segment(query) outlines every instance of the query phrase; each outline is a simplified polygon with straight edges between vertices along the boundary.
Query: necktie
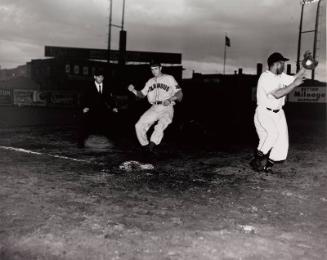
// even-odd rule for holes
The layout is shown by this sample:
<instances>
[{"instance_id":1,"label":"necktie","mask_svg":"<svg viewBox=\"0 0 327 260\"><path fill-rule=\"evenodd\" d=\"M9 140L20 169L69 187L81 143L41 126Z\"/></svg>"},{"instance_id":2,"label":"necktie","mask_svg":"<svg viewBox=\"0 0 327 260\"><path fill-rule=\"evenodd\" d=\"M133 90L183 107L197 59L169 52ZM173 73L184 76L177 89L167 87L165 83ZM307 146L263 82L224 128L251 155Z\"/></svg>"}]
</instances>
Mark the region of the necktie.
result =
<instances>
[{"instance_id":1,"label":"necktie","mask_svg":"<svg viewBox=\"0 0 327 260\"><path fill-rule=\"evenodd\" d=\"M99 93L102 93L102 86L103 85L99 84Z\"/></svg>"}]
</instances>

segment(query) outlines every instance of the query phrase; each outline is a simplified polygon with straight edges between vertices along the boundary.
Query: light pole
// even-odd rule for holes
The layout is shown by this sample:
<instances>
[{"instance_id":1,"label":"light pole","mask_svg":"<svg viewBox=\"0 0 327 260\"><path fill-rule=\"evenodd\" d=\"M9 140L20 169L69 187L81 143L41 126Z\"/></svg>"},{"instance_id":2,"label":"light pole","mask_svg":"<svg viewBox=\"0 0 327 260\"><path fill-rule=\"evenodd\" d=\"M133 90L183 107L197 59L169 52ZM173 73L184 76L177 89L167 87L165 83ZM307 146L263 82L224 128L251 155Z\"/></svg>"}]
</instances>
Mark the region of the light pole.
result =
<instances>
[{"instance_id":1,"label":"light pole","mask_svg":"<svg viewBox=\"0 0 327 260\"><path fill-rule=\"evenodd\" d=\"M109 10L109 25L108 38L107 53L108 57L107 58L107 62L110 63L111 41L111 29L112 27L116 27L121 29L120 34L120 44L119 42L120 50L120 60L124 59L126 50L126 31L124 31L124 26L125 6L125 0L123 0L122 19L121 25L117 25L112 23L112 12L113 0L109 0L109 5L110 3Z\"/></svg>"},{"instance_id":2,"label":"light pole","mask_svg":"<svg viewBox=\"0 0 327 260\"><path fill-rule=\"evenodd\" d=\"M319 14L319 9L321 0L301 0L301 12L299 30L298 40L297 53L296 71L297 73L300 69L300 62L301 42L301 38L303 33L315 32L314 37L313 54L313 58L315 61L316 55L316 50L317 34L318 30ZM304 5L314 3L314 2L318 2L316 17L315 28L314 30L302 31L303 15L304 9ZM314 79L314 69L312 72L312 79Z\"/></svg>"},{"instance_id":3,"label":"light pole","mask_svg":"<svg viewBox=\"0 0 327 260\"><path fill-rule=\"evenodd\" d=\"M314 37L313 54L313 59L316 60L316 56L317 42L318 27L319 23L319 12L321 0L319 0L317 6L316 15L315 28L314 33ZM314 80L315 76L315 69L313 69L312 72L312 80Z\"/></svg>"},{"instance_id":4,"label":"light pole","mask_svg":"<svg viewBox=\"0 0 327 260\"><path fill-rule=\"evenodd\" d=\"M122 17L121 28L120 32L119 45L119 64L121 65L125 65L126 59L126 46L127 34L125 30L124 29L124 25L125 7L125 0L123 0Z\"/></svg>"},{"instance_id":5,"label":"light pole","mask_svg":"<svg viewBox=\"0 0 327 260\"><path fill-rule=\"evenodd\" d=\"M125 0L123 0L122 16L122 18L121 30L124 30L124 23L125 9Z\"/></svg>"},{"instance_id":6,"label":"light pole","mask_svg":"<svg viewBox=\"0 0 327 260\"><path fill-rule=\"evenodd\" d=\"M111 35L112 19L112 0L109 0L110 4L109 9L109 28L108 35L107 52L107 61L109 65L110 63L110 59L111 43Z\"/></svg>"},{"instance_id":7,"label":"light pole","mask_svg":"<svg viewBox=\"0 0 327 260\"><path fill-rule=\"evenodd\" d=\"M301 44L302 27L303 19L304 3L302 0L301 7L301 12L300 21L299 30L298 39L297 54L296 71L297 73L300 69L300 60Z\"/></svg>"}]
</instances>

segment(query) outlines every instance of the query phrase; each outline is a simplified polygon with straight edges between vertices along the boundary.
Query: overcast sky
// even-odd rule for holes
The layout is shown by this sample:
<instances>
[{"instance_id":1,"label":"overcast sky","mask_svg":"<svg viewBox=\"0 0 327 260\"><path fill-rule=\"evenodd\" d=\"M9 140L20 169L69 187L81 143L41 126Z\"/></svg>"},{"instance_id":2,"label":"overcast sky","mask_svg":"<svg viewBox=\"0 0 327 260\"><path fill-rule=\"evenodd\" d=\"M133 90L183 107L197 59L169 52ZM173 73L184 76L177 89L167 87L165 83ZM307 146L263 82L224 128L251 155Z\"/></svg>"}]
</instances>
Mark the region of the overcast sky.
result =
<instances>
[{"instance_id":1,"label":"overcast sky","mask_svg":"<svg viewBox=\"0 0 327 260\"><path fill-rule=\"evenodd\" d=\"M296 57L301 6L299 0L155 0L126 0L125 21L125 28L127 32L127 50L174 52L182 53L183 65L186 69L185 76L191 75L192 71L207 73L223 73L223 68L225 33L231 39L231 47L227 48L226 73L232 73L239 68L243 68L243 72L249 74L255 74L257 63L263 63L265 68L267 56L277 50L290 59L290 63L294 73ZM109 0L0 0L0 64L2 68L12 68L37 58L44 58L44 45L91 48L106 48L108 35ZM316 79L326 81L326 0L321 0L320 16L317 54L319 62ZM303 30L314 30L317 3L305 6L304 13ZM113 23L121 25L122 7L122 0L113 0ZM306 49L313 50L313 33L304 33L302 37L302 46L301 55ZM119 28L112 28L112 49L118 49Z\"/></svg>"}]
</instances>

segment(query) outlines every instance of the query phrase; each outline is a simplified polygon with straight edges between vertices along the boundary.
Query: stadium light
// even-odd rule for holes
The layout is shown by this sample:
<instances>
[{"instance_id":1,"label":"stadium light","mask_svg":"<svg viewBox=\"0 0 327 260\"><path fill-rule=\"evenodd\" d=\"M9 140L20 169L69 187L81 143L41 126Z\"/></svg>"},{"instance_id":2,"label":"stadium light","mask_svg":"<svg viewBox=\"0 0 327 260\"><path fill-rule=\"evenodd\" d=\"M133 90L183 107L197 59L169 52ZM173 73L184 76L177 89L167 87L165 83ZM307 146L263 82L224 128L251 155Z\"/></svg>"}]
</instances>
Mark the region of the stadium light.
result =
<instances>
[{"instance_id":1,"label":"stadium light","mask_svg":"<svg viewBox=\"0 0 327 260\"><path fill-rule=\"evenodd\" d=\"M309 4L320 1L321 0L302 0L301 3L304 4Z\"/></svg>"},{"instance_id":2,"label":"stadium light","mask_svg":"<svg viewBox=\"0 0 327 260\"><path fill-rule=\"evenodd\" d=\"M300 1L301 7L301 12L299 30L298 41L297 58L296 67L296 71L297 73L300 69L300 61L301 43L301 39L302 33L305 33L313 32L315 33L314 40L313 53L313 57L315 60L316 52L316 45L317 37L319 13L320 0L302 0ZM305 31L303 32L302 30L303 16L304 6L307 5L314 3L317 2L318 2L317 10L316 14L316 18L315 29L313 30ZM314 79L314 69L312 72L312 79Z\"/></svg>"}]
</instances>

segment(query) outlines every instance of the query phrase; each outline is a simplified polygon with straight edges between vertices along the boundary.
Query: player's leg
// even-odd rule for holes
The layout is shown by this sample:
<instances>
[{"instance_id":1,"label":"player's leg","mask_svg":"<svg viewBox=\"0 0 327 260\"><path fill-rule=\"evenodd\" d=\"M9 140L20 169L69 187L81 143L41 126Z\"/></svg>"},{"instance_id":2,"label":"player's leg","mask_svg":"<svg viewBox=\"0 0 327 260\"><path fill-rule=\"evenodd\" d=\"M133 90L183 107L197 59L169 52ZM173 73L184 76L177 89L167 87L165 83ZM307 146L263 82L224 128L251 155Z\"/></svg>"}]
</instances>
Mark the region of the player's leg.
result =
<instances>
[{"instance_id":1,"label":"player's leg","mask_svg":"<svg viewBox=\"0 0 327 260\"><path fill-rule=\"evenodd\" d=\"M288 128L284 112L282 109L278 114L278 119L276 122L278 130L279 133L278 138L270 153L270 158L275 161L281 161L286 159L287 157L289 145L289 141Z\"/></svg>"},{"instance_id":2,"label":"player's leg","mask_svg":"<svg viewBox=\"0 0 327 260\"><path fill-rule=\"evenodd\" d=\"M143 114L135 125L135 127L137 138L139 142L142 146L145 146L149 144L149 142L147 136L147 132L153 123L158 120L158 116L155 110L151 107Z\"/></svg>"},{"instance_id":3,"label":"player's leg","mask_svg":"<svg viewBox=\"0 0 327 260\"><path fill-rule=\"evenodd\" d=\"M261 140L260 145L261 146L257 149L261 151L266 155L270 151L277 141L279 136L278 121L278 115L275 113L264 108L258 110L258 121L260 125L264 130L266 134L265 138Z\"/></svg>"},{"instance_id":4,"label":"player's leg","mask_svg":"<svg viewBox=\"0 0 327 260\"><path fill-rule=\"evenodd\" d=\"M269 152L275 144L277 140L279 135L276 120L277 116L272 112L263 107L257 107L254 119L256 130L259 138L259 142L256 153L254 159L250 163L251 167L256 171L260 171L264 170L264 162Z\"/></svg>"},{"instance_id":5,"label":"player's leg","mask_svg":"<svg viewBox=\"0 0 327 260\"><path fill-rule=\"evenodd\" d=\"M256 112L254 116L254 123L255 127L258 137L259 140L258 144L257 149L259 152L261 148L267 137L267 131L263 127L260 122L258 118L258 112Z\"/></svg>"},{"instance_id":6,"label":"player's leg","mask_svg":"<svg viewBox=\"0 0 327 260\"><path fill-rule=\"evenodd\" d=\"M260 150L267 137L267 132L263 127L259 121L258 116L258 109L260 108L257 108L254 116L254 123L255 127L258 137L259 141L258 144L256 152L255 150L254 158L251 160L250 165L254 171L259 171L263 170L264 164L263 166L263 161L265 158L265 156L261 150Z\"/></svg>"},{"instance_id":7,"label":"player's leg","mask_svg":"<svg viewBox=\"0 0 327 260\"><path fill-rule=\"evenodd\" d=\"M159 117L158 122L154 128L154 130L151 136L150 141L154 143L155 145L159 145L164 135L164 131L172 121L174 112L172 107L167 107L165 110L160 113L158 117Z\"/></svg>"},{"instance_id":8,"label":"player's leg","mask_svg":"<svg viewBox=\"0 0 327 260\"><path fill-rule=\"evenodd\" d=\"M289 144L288 137L288 129L286 120L285 115L283 109L276 114L276 117L274 117L275 121L278 131L278 137L275 143L270 152L269 157L264 167L264 171L268 173L273 173L273 167L275 162L278 161L282 161L286 159L288 151Z\"/></svg>"}]
</instances>

